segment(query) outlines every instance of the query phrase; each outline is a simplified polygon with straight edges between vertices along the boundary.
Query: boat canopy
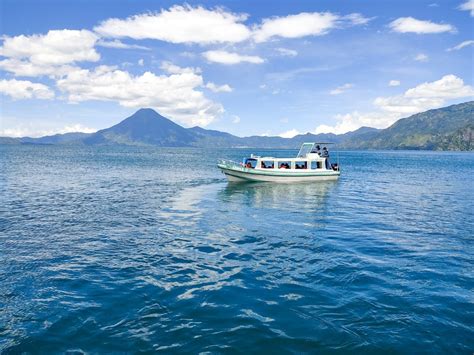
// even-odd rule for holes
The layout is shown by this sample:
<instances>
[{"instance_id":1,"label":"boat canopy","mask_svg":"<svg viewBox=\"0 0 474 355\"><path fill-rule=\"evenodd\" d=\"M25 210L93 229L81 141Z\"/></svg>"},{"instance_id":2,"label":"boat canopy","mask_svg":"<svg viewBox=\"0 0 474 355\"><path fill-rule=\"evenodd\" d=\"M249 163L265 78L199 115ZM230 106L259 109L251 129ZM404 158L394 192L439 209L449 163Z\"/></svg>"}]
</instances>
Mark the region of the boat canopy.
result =
<instances>
[{"instance_id":1,"label":"boat canopy","mask_svg":"<svg viewBox=\"0 0 474 355\"><path fill-rule=\"evenodd\" d=\"M316 145L328 145L333 144L335 143L327 142L311 142L307 143L303 143L301 147L297 156L297 158L303 158L307 156L307 154L311 153Z\"/></svg>"}]
</instances>

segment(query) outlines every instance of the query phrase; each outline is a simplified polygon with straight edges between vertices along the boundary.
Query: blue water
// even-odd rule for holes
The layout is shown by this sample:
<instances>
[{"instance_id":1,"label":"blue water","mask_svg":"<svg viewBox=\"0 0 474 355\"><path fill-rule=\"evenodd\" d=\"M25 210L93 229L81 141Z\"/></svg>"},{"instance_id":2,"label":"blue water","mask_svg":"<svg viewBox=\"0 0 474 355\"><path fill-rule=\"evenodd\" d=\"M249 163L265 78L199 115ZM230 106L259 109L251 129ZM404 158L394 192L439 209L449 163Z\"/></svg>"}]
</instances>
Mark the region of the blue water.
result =
<instances>
[{"instance_id":1,"label":"blue water","mask_svg":"<svg viewBox=\"0 0 474 355\"><path fill-rule=\"evenodd\" d=\"M288 185L258 184L229 185L215 166L216 158L240 159L251 152L284 156L295 151L212 150L110 147L0 146L0 353L34 353L172 352L289 353L314 352L467 353L474 352L474 154L422 152L341 152L342 177L338 182Z\"/></svg>"}]
</instances>

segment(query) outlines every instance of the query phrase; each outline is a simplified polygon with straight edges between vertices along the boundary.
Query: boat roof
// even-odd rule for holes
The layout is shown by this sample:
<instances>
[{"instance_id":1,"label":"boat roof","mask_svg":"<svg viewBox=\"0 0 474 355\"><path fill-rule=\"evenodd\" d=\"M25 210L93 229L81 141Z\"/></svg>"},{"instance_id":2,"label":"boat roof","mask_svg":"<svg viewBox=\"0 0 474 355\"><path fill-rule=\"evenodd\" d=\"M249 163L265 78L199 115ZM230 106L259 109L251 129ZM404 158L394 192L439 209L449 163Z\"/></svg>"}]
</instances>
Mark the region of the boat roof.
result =
<instances>
[{"instance_id":1,"label":"boat roof","mask_svg":"<svg viewBox=\"0 0 474 355\"><path fill-rule=\"evenodd\" d=\"M305 158L308 154L312 153L315 146L317 145L318 150L320 148L319 145L325 145L334 144L330 142L324 143L326 142L306 142L302 144L300 149L297 155L297 158ZM325 147L323 147L323 150L327 148Z\"/></svg>"}]
</instances>

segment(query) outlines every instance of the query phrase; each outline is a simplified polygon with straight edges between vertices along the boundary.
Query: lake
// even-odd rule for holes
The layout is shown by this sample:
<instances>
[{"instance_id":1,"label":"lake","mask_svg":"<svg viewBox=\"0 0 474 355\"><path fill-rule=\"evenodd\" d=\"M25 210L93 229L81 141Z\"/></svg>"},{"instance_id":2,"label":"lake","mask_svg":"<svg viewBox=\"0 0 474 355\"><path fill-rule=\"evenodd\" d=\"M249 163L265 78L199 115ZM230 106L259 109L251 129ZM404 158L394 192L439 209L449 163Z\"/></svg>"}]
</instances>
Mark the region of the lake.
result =
<instances>
[{"instance_id":1,"label":"lake","mask_svg":"<svg viewBox=\"0 0 474 355\"><path fill-rule=\"evenodd\" d=\"M180 352L241 353L256 352L279 353L323 352L358 353L472 353L474 349L474 154L401 151L372 152L340 151L341 178L338 182L290 184L229 184L215 166L217 157L238 160L251 153L279 156L294 155L296 151L278 151L127 147L15 146L0 146L0 353L43 353Z\"/></svg>"}]
</instances>

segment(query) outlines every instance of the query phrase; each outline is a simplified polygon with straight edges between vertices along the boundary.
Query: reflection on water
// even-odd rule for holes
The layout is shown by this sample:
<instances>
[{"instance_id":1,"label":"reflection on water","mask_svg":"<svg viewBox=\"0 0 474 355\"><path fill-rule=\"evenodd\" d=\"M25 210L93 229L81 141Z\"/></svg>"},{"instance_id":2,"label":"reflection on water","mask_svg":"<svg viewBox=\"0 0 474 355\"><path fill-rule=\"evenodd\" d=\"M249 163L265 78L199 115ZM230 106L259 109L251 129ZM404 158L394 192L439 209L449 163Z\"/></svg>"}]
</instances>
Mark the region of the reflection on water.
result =
<instances>
[{"instance_id":1,"label":"reflection on water","mask_svg":"<svg viewBox=\"0 0 474 355\"><path fill-rule=\"evenodd\" d=\"M322 182L308 182L292 184L283 184L262 182L246 183L228 183L224 188L220 190L218 195L220 199L225 202L231 202L233 198L239 197L243 203L256 207L278 208L287 209L296 208L301 211L314 211L323 206L326 195L337 185L337 181L326 181Z\"/></svg>"},{"instance_id":2,"label":"reflection on water","mask_svg":"<svg viewBox=\"0 0 474 355\"><path fill-rule=\"evenodd\" d=\"M169 219L170 222L175 223L179 222L181 226L191 226L203 213L201 206L206 199L211 199L215 196L216 188L223 184L214 184L212 183L207 185L200 185L184 188L170 197L168 201L163 203L160 207L161 207L157 212L157 217L160 218Z\"/></svg>"}]
</instances>

